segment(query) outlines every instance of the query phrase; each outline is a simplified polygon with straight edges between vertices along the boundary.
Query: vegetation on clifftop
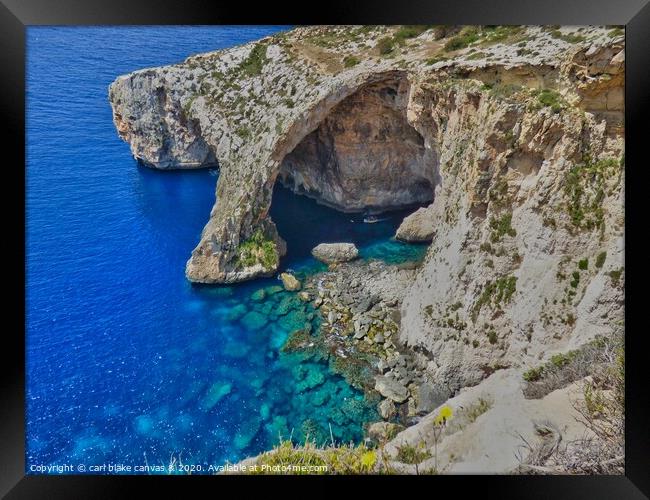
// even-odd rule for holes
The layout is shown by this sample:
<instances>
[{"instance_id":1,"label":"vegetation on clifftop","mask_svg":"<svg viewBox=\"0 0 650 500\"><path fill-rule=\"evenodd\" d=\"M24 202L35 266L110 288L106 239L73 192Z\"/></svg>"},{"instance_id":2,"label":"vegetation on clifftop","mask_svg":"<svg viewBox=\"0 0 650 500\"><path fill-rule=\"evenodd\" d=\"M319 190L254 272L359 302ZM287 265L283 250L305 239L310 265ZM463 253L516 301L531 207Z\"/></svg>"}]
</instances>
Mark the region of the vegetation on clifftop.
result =
<instances>
[{"instance_id":1,"label":"vegetation on clifftop","mask_svg":"<svg viewBox=\"0 0 650 500\"><path fill-rule=\"evenodd\" d=\"M367 474L372 472L377 461L377 452L363 445L335 445L319 447L312 442L308 441L302 446L296 445L290 440L284 440L272 450L264 453L258 457L255 462L256 468L250 473L258 474Z\"/></svg>"}]
</instances>

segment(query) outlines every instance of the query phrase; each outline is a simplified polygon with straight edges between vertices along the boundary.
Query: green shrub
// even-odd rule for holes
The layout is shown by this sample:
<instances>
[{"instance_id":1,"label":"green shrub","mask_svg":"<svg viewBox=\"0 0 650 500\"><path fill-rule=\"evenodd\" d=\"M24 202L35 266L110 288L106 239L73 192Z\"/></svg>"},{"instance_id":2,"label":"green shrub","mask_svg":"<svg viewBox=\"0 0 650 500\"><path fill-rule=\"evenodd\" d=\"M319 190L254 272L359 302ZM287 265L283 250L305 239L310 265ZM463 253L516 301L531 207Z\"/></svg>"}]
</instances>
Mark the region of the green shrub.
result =
<instances>
[{"instance_id":1,"label":"green shrub","mask_svg":"<svg viewBox=\"0 0 650 500\"><path fill-rule=\"evenodd\" d=\"M384 37L379 39L377 43L378 50L381 55L387 55L393 52L395 43L394 39L390 37Z\"/></svg>"},{"instance_id":2,"label":"green shrub","mask_svg":"<svg viewBox=\"0 0 650 500\"><path fill-rule=\"evenodd\" d=\"M489 90L490 94L496 97L503 99L508 98L514 95L522 90L522 86L520 85L508 83L509 84L501 83L495 83L490 85L484 83L484 89Z\"/></svg>"},{"instance_id":3,"label":"green shrub","mask_svg":"<svg viewBox=\"0 0 650 500\"><path fill-rule=\"evenodd\" d=\"M266 269L276 268L279 261L279 256L274 241L266 237L261 229L257 229L250 238L240 244L238 250L237 264L241 267L250 267L260 263Z\"/></svg>"},{"instance_id":4,"label":"green shrub","mask_svg":"<svg viewBox=\"0 0 650 500\"><path fill-rule=\"evenodd\" d=\"M448 52L462 49L479 40L480 36L480 32L478 28L474 27L464 27L459 34L448 40L443 49Z\"/></svg>"},{"instance_id":5,"label":"green shrub","mask_svg":"<svg viewBox=\"0 0 650 500\"><path fill-rule=\"evenodd\" d=\"M578 263L578 268L581 270L587 270L588 268L588 260L586 257L585 259L581 259Z\"/></svg>"},{"instance_id":6,"label":"green shrub","mask_svg":"<svg viewBox=\"0 0 650 500\"><path fill-rule=\"evenodd\" d=\"M525 30L525 26L515 25L489 25L482 28L481 33L483 40L483 44L500 42L506 39L521 33Z\"/></svg>"},{"instance_id":7,"label":"green shrub","mask_svg":"<svg viewBox=\"0 0 650 500\"><path fill-rule=\"evenodd\" d=\"M449 60L449 58L445 56L441 55L437 55L433 57L426 60L427 65L433 65L439 62Z\"/></svg>"},{"instance_id":8,"label":"green shrub","mask_svg":"<svg viewBox=\"0 0 650 500\"><path fill-rule=\"evenodd\" d=\"M403 40L417 37L421 34L430 29L433 28L433 25L405 25L400 27L394 35L395 39L399 40Z\"/></svg>"},{"instance_id":9,"label":"green shrub","mask_svg":"<svg viewBox=\"0 0 650 500\"><path fill-rule=\"evenodd\" d=\"M247 139L250 138L251 134L249 130L249 129L244 126L239 126L235 131L235 132L239 137L243 139Z\"/></svg>"},{"instance_id":10,"label":"green shrub","mask_svg":"<svg viewBox=\"0 0 650 500\"><path fill-rule=\"evenodd\" d=\"M343 63L345 68L349 68L354 66L360 63L360 61L357 57L350 55L348 55L343 59Z\"/></svg>"},{"instance_id":11,"label":"green shrub","mask_svg":"<svg viewBox=\"0 0 650 500\"><path fill-rule=\"evenodd\" d=\"M560 39L568 43L577 43L585 41L586 38L582 35L570 34L564 34L558 29L551 31L551 36L555 38Z\"/></svg>"},{"instance_id":12,"label":"green shrub","mask_svg":"<svg viewBox=\"0 0 650 500\"><path fill-rule=\"evenodd\" d=\"M540 380L542 377L544 372L544 368L545 367L541 366L536 368L532 368L523 373L523 378L528 382L532 382Z\"/></svg>"},{"instance_id":13,"label":"green shrub","mask_svg":"<svg viewBox=\"0 0 650 500\"><path fill-rule=\"evenodd\" d=\"M490 402L482 398L479 398L478 402L473 404L466 410L468 419L471 424L481 415L490 409L491 405Z\"/></svg>"},{"instance_id":14,"label":"green shrub","mask_svg":"<svg viewBox=\"0 0 650 500\"><path fill-rule=\"evenodd\" d=\"M498 218L492 217L490 221L490 228L493 230L491 234L491 239L492 243L498 242L506 234L512 237L516 236L516 230L512 227L511 223L512 219L512 213L509 212L505 214Z\"/></svg>"},{"instance_id":15,"label":"green shrub","mask_svg":"<svg viewBox=\"0 0 650 500\"><path fill-rule=\"evenodd\" d=\"M553 355L547 362L540 366L531 369L524 373L523 377L528 383L524 388L524 394L526 398L541 398L553 391L565 387L571 383L584 378L584 376L598 374L604 365L610 365L612 353L620 343L619 339L599 336L575 350L570 351L566 353ZM599 379L598 375L595 380Z\"/></svg>"},{"instance_id":16,"label":"green shrub","mask_svg":"<svg viewBox=\"0 0 650 500\"><path fill-rule=\"evenodd\" d=\"M597 268L602 268L605 262L607 255L607 251L602 251L604 252L599 253L596 259L596 260L595 264Z\"/></svg>"},{"instance_id":17,"label":"green shrub","mask_svg":"<svg viewBox=\"0 0 650 500\"><path fill-rule=\"evenodd\" d=\"M261 74L262 69L268 60L266 55L267 51L267 45L263 43L257 43L252 49L247 58L240 64L239 68L246 76L251 77Z\"/></svg>"},{"instance_id":18,"label":"green shrub","mask_svg":"<svg viewBox=\"0 0 650 500\"><path fill-rule=\"evenodd\" d=\"M494 282L488 281L477 301L474 305L472 311L472 318L474 322L483 306L493 304L498 306L502 303L507 303L511 300L512 296L516 290L516 284L517 278L513 276L502 276Z\"/></svg>"},{"instance_id":19,"label":"green shrub","mask_svg":"<svg viewBox=\"0 0 650 500\"><path fill-rule=\"evenodd\" d=\"M623 271L623 267L619 269L610 271L609 276L614 284L616 285L618 284Z\"/></svg>"},{"instance_id":20,"label":"green shrub","mask_svg":"<svg viewBox=\"0 0 650 500\"><path fill-rule=\"evenodd\" d=\"M558 368L568 365L576 356L578 351L570 351L565 354L562 353L553 355L550 360L551 364Z\"/></svg>"},{"instance_id":21,"label":"green shrub","mask_svg":"<svg viewBox=\"0 0 650 500\"><path fill-rule=\"evenodd\" d=\"M480 245L480 250L488 253L492 253L492 247L490 243L486 242Z\"/></svg>"},{"instance_id":22,"label":"green shrub","mask_svg":"<svg viewBox=\"0 0 650 500\"><path fill-rule=\"evenodd\" d=\"M578 271L574 271L572 274L572 281L570 282L570 286L573 288L577 288L578 285L580 281L580 274Z\"/></svg>"},{"instance_id":23,"label":"green shrub","mask_svg":"<svg viewBox=\"0 0 650 500\"><path fill-rule=\"evenodd\" d=\"M543 89L537 93L537 101L539 106L544 107L550 107L554 113L558 113L567 107L567 103L558 92L551 89Z\"/></svg>"},{"instance_id":24,"label":"green shrub","mask_svg":"<svg viewBox=\"0 0 650 500\"><path fill-rule=\"evenodd\" d=\"M271 451L263 453L255 460L256 470L250 469L252 474L365 474L372 473L377 462L377 452L363 445L354 446L350 445L316 447L313 443L307 442L302 446L294 445L291 441L287 440L282 442ZM313 467L318 467L312 470L301 470L300 466ZM272 469L278 467L277 472ZM382 472L391 472L389 469Z\"/></svg>"},{"instance_id":25,"label":"green shrub","mask_svg":"<svg viewBox=\"0 0 650 500\"><path fill-rule=\"evenodd\" d=\"M604 223L604 214L602 203L605 197L605 189L609 180L615 178L620 172L620 162L613 158L604 158L594 161L587 155L583 162L570 169L565 176L564 190L568 199L566 207L573 225L580 229L588 230L601 229Z\"/></svg>"},{"instance_id":26,"label":"green shrub","mask_svg":"<svg viewBox=\"0 0 650 500\"><path fill-rule=\"evenodd\" d=\"M498 340L498 337L496 331L493 329L487 332L488 339L490 344L496 344Z\"/></svg>"},{"instance_id":27,"label":"green shrub","mask_svg":"<svg viewBox=\"0 0 650 500\"><path fill-rule=\"evenodd\" d=\"M400 462L407 464L418 464L431 457L431 453L422 446L415 446L405 443L397 449L397 454L396 459Z\"/></svg>"},{"instance_id":28,"label":"green shrub","mask_svg":"<svg viewBox=\"0 0 650 500\"><path fill-rule=\"evenodd\" d=\"M487 54L483 52L478 51L466 57L468 58L465 59L470 60L477 60L486 57Z\"/></svg>"}]
</instances>

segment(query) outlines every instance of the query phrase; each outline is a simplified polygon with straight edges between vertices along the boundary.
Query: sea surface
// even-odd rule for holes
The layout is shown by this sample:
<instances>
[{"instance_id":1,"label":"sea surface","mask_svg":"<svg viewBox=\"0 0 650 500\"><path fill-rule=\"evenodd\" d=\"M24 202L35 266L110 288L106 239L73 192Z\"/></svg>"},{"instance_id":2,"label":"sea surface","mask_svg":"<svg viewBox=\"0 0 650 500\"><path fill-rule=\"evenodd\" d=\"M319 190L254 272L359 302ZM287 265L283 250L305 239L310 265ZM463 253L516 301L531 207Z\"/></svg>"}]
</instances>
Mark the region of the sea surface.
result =
<instances>
[{"instance_id":1,"label":"sea surface","mask_svg":"<svg viewBox=\"0 0 650 500\"><path fill-rule=\"evenodd\" d=\"M355 442L362 440L364 423L377 419L375 406L323 362L280 351L289 333L311 322L317 335L318 315L271 278L233 286L193 286L184 277L184 267L215 202L216 170L161 172L137 165L113 126L106 88L119 75L146 67L179 62L192 54L233 46L287 29L281 26L255 27L221 27L27 27L27 159L26 178L27 264L26 375L27 473L58 473L43 467L72 464L77 472L90 472L91 465L166 465L174 461L195 466L193 473L206 473L208 466L233 462L273 447L280 439ZM355 241L365 259L379 258L392 263L421 259L425 248L396 242L392 237L405 212L390 213L380 223L364 224L360 215L340 213L276 186L271 214L289 248L280 266L303 276L324 269L308 253L318 242Z\"/></svg>"}]
</instances>

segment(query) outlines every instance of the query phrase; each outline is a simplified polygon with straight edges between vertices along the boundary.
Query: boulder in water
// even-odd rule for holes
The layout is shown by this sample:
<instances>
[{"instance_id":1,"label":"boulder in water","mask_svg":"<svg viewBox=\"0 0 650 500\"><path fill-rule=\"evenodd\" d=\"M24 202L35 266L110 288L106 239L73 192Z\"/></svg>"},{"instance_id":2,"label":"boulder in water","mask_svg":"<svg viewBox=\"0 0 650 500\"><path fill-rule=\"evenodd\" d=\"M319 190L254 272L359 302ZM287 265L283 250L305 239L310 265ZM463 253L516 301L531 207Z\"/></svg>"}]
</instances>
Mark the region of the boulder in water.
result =
<instances>
[{"instance_id":1,"label":"boulder in water","mask_svg":"<svg viewBox=\"0 0 650 500\"><path fill-rule=\"evenodd\" d=\"M289 273L281 273L280 275L284 288L289 291L295 291L300 290L301 284L299 280Z\"/></svg>"},{"instance_id":2,"label":"boulder in water","mask_svg":"<svg viewBox=\"0 0 650 500\"><path fill-rule=\"evenodd\" d=\"M357 258L359 254L357 247L352 243L334 243L328 244L322 243L312 249L312 255L317 259L328 264L351 261Z\"/></svg>"}]
</instances>

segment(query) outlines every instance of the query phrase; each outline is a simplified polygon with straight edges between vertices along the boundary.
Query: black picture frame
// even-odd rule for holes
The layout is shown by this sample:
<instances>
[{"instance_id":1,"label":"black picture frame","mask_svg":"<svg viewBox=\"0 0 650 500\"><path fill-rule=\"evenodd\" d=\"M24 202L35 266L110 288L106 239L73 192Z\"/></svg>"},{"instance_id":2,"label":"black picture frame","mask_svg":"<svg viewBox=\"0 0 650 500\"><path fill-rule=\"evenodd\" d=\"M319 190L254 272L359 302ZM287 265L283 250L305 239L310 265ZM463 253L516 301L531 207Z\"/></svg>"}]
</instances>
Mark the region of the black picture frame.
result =
<instances>
[{"instance_id":1,"label":"black picture frame","mask_svg":"<svg viewBox=\"0 0 650 500\"><path fill-rule=\"evenodd\" d=\"M511 0L415 1L407 2L331 0L311 14L270 2L254 7L248 3L210 4L203 2L175 2L168 0L116 0L109 2L82 0L3 0L0 4L0 36L2 135L11 159L4 158L4 172L11 177L4 185L2 200L5 225L3 244L5 251L5 294L6 318L1 352L0 457L0 493L8 498L113 498L131 496L136 486L145 487L148 495L154 495L157 488L165 492L182 491L186 497L188 488L213 480L243 486L250 478L235 477L179 479L175 477L41 476L25 475L25 426L24 422L25 358L25 268L19 265L25 261L25 28L30 25L287 24L502 24L626 25L626 163L631 166L626 173L626 227L636 231L647 226L643 211L643 157L646 134L643 126L650 114L650 5L647 0ZM376 484L382 488L396 481L432 481L453 486L454 495L462 494L470 487L477 487L489 497L524 498L646 498L650 493L650 428L648 424L649 392L643 337L647 334L637 319L644 297L634 291L642 286L642 278L637 272L627 272L625 285L626 347L626 476L496 476L372 477L360 478L366 487ZM634 231L626 231L626 267L636 270L644 267L639 254L645 246L633 244ZM297 479L276 477L259 479L255 482ZM350 480L345 478L324 477L324 481ZM212 489L225 483L210 483Z\"/></svg>"}]
</instances>

